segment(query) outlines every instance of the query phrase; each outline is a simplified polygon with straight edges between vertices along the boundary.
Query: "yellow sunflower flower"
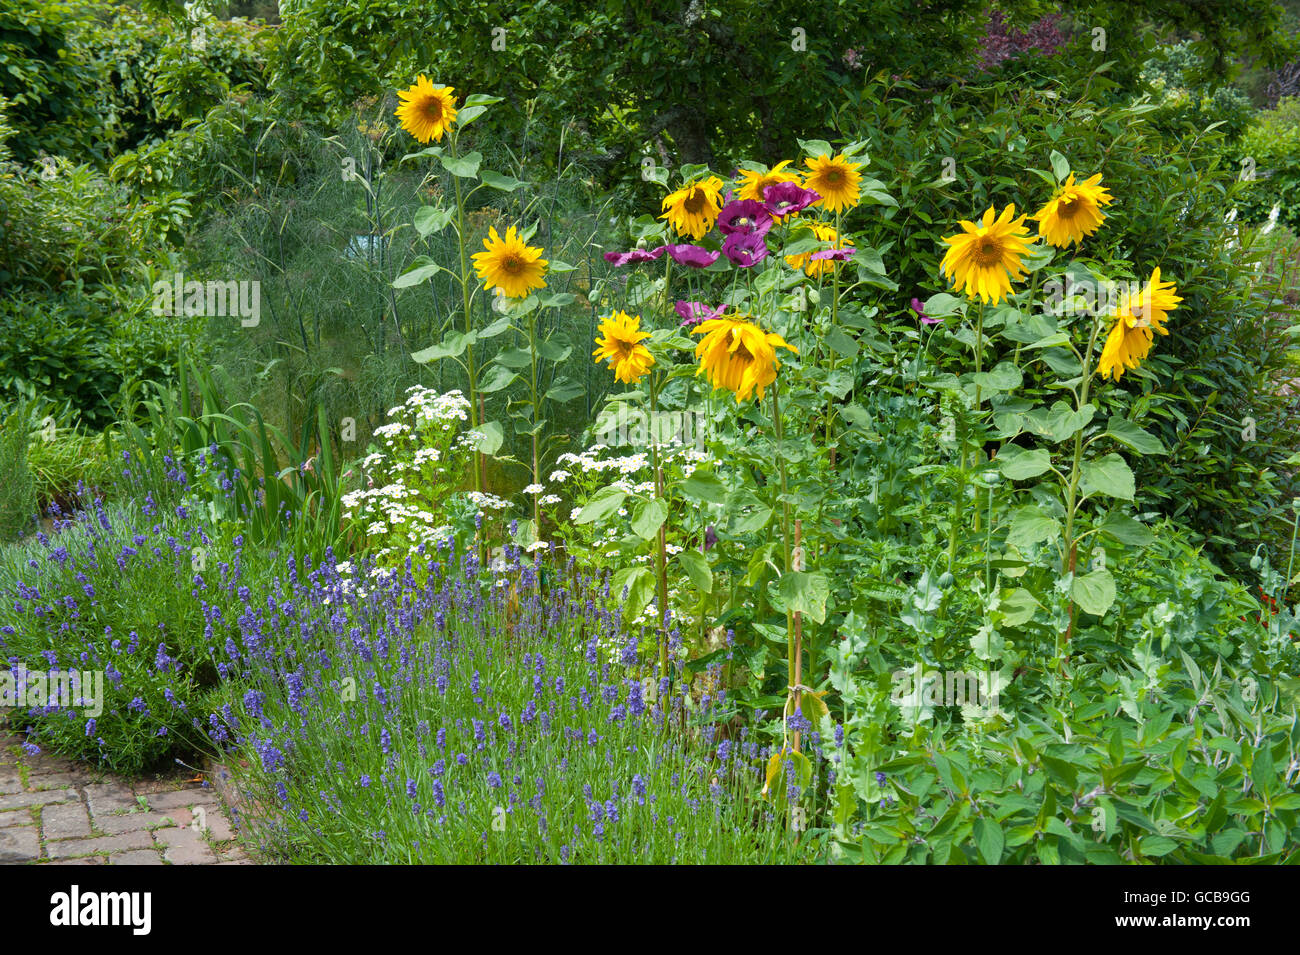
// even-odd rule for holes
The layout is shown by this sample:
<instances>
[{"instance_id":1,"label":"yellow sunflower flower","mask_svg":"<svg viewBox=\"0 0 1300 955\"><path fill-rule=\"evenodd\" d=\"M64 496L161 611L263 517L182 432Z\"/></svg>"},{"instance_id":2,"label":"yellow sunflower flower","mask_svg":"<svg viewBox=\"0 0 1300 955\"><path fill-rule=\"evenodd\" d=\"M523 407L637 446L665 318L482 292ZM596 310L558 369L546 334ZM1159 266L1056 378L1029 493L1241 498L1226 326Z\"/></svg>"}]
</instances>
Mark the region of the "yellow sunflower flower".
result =
<instances>
[{"instance_id":1,"label":"yellow sunflower flower","mask_svg":"<svg viewBox=\"0 0 1300 955\"><path fill-rule=\"evenodd\" d=\"M661 219L667 219L679 234L697 240L703 238L715 224L723 203L720 191L725 183L717 177L709 177L701 181L690 183L663 199Z\"/></svg>"},{"instance_id":2,"label":"yellow sunflower flower","mask_svg":"<svg viewBox=\"0 0 1300 955\"><path fill-rule=\"evenodd\" d=\"M1023 279L1024 273L1021 258L1028 250L1028 229L1024 226L1025 214L1013 220L1015 209L1012 203L995 219L995 206L987 210L980 225L964 220L959 223L964 232L942 239L950 246L941 262L941 272L947 275L955 288L962 289L968 295L996 305L1004 295L1011 295L1011 281Z\"/></svg>"},{"instance_id":3,"label":"yellow sunflower flower","mask_svg":"<svg viewBox=\"0 0 1300 955\"><path fill-rule=\"evenodd\" d=\"M528 246L517 234L515 226L511 226L503 239L494 227L490 228L489 237L484 240L485 251L473 255L476 271L488 289L499 288L506 297L514 299L522 298L532 291L546 286L544 276L549 262L541 257L542 248Z\"/></svg>"},{"instance_id":4,"label":"yellow sunflower flower","mask_svg":"<svg viewBox=\"0 0 1300 955\"><path fill-rule=\"evenodd\" d=\"M832 158L825 155L804 160L810 171L804 177L803 187L816 192L822 197L814 204L836 213L857 206L860 196L860 185L862 177L859 171L861 164L850 162L841 154Z\"/></svg>"},{"instance_id":5,"label":"yellow sunflower flower","mask_svg":"<svg viewBox=\"0 0 1300 955\"><path fill-rule=\"evenodd\" d=\"M798 254L786 256L786 262L794 269L803 269L807 275L814 278L834 271L839 264L831 259L812 260L812 252ZM824 223L808 222L815 237L822 242L829 242L832 249L842 249L855 245L851 239L839 236L833 227Z\"/></svg>"},{"instance_id":6,"label":"yellow sunflower flower","mask_svg":"<svg viewBox=\"0 0 1300 955\"><path fill-rule=\"evenodd\" d=\"M1127 302L1113 312L1115 322L1103 347L1097 370L1103 377L1111 376L1117 382L1126 370L1137 368L1150 352L1154 332L1164 335L1170 334L1164 326L1170 312L1183 300L1177 295L1174 283L1161 281L1160 268L1156 267L1141 293L1130 296Z\"/></svg>"},{"instance_id":7,"label":"yellow sunflower flower","mask_svg":"<svg viewBox=\"0 0 1300 955\"><path fill-rule=\"evenodd\" d=\"M785 167L790 165L791 160L784 160L766 172L758 172L750 170L740 170L740 186L737 194L740 199L765 202L763 191L766 187L782 182L792 182L800 185L800 178L797 172L784 172Z\"/></svg>"},{"instance_id":8,"label":"yellow sunflower flower","mask_svg":"<svg viewBox=\"0 0 1300 955\"><path fill-rule=\"evenodd\" d=\"M705 336L696 347L695 354L701 365L697 374L704 373L715 389L724 389L734 393L738 404L748 400L756 393L761 401L766 387L774 382L779 364L775 349L781 347L797 353L797 349L785 342L780 335L765 332L742 314L703 321L691 333Z\"/></svg>"},{"instance_id":9,"label":"yellow sunflower flower","mask_svg":"<svg viewBox=\"0 0 1300 955\"><path fill-rule=\"evenodd\" d=\"M644 376L656 362L649 349L640 342L650 337L650 333L640 330L640 316L631 316L621 311L617 311L601 321L595 342L599 347L592 353L597 363L607 361L617 380L631 385Z\"/></svg>"},{"instance_id":10,"label":"yellow sunflower flower","mask_svg":"<svg viewBox=\"0 0 1300 955\"><path fill-rule=\"evenodd\" d=\"M435 87L425 75L421 74L413 85L406 90L397 92L401 103L395 113L402 127L421 143L426 144L432 140L440 141L455 121L457 114L453 87Z\"/></svg>"},{"instance_id":11,"label":"yellow sunflower flower","mask_svg":"<svg viewBox=\"0 0 1300 955\"><path fill-rule=\"evenodd\" d=\"M1075 174L1071 173L1065 183L1060 186L1051 198L1032 218L1039 223L1038 232L1049 244L1059 247L1081 242L1083 238L1095 233L1105 219L1100 207L1114 200L1106 188L1100 185L1102 175L1098 174L1081 183L1075 183Z\"/></svg>"}]
</instances>

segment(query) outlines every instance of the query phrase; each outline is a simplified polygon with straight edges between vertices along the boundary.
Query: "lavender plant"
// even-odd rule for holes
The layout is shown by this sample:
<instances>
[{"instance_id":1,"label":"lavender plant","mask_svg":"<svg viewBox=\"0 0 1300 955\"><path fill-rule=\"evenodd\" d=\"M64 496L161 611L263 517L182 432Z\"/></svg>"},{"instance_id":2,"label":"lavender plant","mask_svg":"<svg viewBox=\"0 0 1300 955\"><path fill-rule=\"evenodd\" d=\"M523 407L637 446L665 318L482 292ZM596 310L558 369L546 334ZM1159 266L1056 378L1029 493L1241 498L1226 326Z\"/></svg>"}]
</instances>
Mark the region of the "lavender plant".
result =
<instances>
[{"instance_id":1,"label":"lavender plant","mask_svg":"<svg viewBox=\"0 0 1300 955\"><path fill-rule=\"evenodd\" d=\"M282 584L280 596L246 607L241 675L248 687L212 716L215 741L234 750L237 783L252 801L257 839L273 858L332 863L780 862L811 858L819 845L808 833L821 810L808 780L791 780L765 802L757 797L768 752L743 731L724 725L725 690L697 701L669 695L617 613L606 610L609 586L509 548L506 566L485 590L473 551L462 557L450 541L430 554L436 574L421 588L410 574L385 579L361 596L338 575L331 561ZM300 608L290 625L267 606ZM620 649L613 658L600 644L611 635ZM556 583L543 589L542 574Z\"/></svg>"}]
</instances>

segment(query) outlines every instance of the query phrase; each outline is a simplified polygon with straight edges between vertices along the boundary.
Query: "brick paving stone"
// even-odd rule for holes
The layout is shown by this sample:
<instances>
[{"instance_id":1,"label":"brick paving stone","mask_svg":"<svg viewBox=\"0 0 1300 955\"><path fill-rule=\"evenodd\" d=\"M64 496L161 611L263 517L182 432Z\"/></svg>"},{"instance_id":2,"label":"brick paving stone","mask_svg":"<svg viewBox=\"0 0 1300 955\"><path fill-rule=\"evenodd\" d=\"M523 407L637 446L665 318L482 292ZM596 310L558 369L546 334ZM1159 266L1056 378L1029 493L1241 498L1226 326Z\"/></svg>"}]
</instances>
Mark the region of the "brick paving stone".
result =
<instances>
[{"instance_id":1,"label":"brick paving stone","mask_svg":"<svg viewBox=\"0 0 1300 955\"><path fill-rule=\"evenodd\" d=\"M41 828L46 841L88 837L91 831L89 817L85 808L79 802L50 805L43 809L41 819Z\"/></svg>"},{"instance_id":2,"label":"brick paving stone","mask_svg":"<svg viewBox=\"0 0 1300 955\"><path fill-rule=\"evenodd\" d=\"M0 864L8 864L33 861L39 858L41 853L39 835L35 825L0 829Z\"/></svg>"},{"instance_id":3,"label":"brick paving stone","mask_svg":"<svg viewBox=\"0 0 1300 955\"><path fill-rule=\"evenodd\" d=\"M95 856L87 856L72 859L48 861L46 864L58 865L62 866L71 865L100 865L102 862L101 857Z\"/></svg>"},{"instance_id":4,"label":"brick paving stone","mask_svg":"<svg viewBox=\"0 0 1300 955\"><path fill-rule=\"evenodd\" d=\"M207 828L211 839L218 842L224 842L234 838L234 832L224 812L218 809L209 809L206 814Z\"/></svg>"},{"instance_id":5,"label":"brick paving stone","mask_svg":"<svg viewBox=\"0 0 1300 955\"><path fill-rule=\"evenodd\" d=\"M23 789L20 773L16 765L0 765L0 794L20 793Z\"/></svg>"},{"instance_id":6,"label":"brick paving stone","mask_svg":"<svg viewBox=\"0 0 1300 955\"><path fill-rule=\"evenodd\" d=\"M85 781L83 776L68 772L56 772L40 775L30 775L28 789L42 791L68 787L74 787Z\"/></svg>"},{"instance_id":7,"label":"brick paving stone","mask_svg":"<svg viewBox=\"0 0 1300 955\"><path fill-rule=\"evenodd\" d=\"M139 804L130 788L120 783L87 784L84 788L92 815L97 816L123 810L139 809Z\"/></svg>"},{"instance_id":8,"label":"brick paving stone","mask_svg":"<svg viewBox=\"0 0 1300 955\"><path fill-rule=\"evenodd\" d=\"M215 805L217 801L216 795L212 789L194 788L167 792L146 794L151 809L163 811L174 809L186 809L196 805L207 807Z\"/></svg>"},{"instance_id":9,"label":"brick paving stone","mask_svg":"<svg viewBox=\"0 0 1300 955\"><path fill-rule=\"evenodd\" d=\"M163 859L156 850L133 850L125 852L111 854L107 861L109 865L164 865Z\"/></svg>"},{"instance_id":10,"label":"brick paving stone","mask_svg":"<svg viewBox=\"0 0 1300 955\"><path fill-rule=\"evenodd\" d=\"M198 833L191 829L176 827L154 830L154 836L158 843L165 848L164 856L166 860L176 865L193 865L216 864L218 860L215 854Z\"/></svg>"},{"instance_id":11,"label":"brick paving stone","mask_svg":"<svg viewBox=\"0 0 1300 955\"><path fill-rule=\"evenodd\" d=\"M15 826L29 825L33 822L33 818L29 810L20 808L15 810L0 812L0 828L4 828Z\"/></svg>"},{"instance_id":12,"label":"brick paving stone","mask_svg":"<svg viewBox=\"0 0 1300 955\"><path fill-rule=\"evenodd\" d=\"M111 853L124 850L150 848L153 844L148 832L129 832L108 836L89 839L75 840L47 843L47 850L51 858L70 858L93 853L106 852Z\"/></svg>"},{"instance_id":13,"label":"brick paving stone","mask_svg":"<svg viewBox=\"0 0 1300 955\"><path fill-rule=\"evenodd\" d=\"M128 813L94 816L94 825L96 829L109 834L117 834L126 832L146 830L169 825L175 821L168 814L141 811Z\"/></svg>"},{"instance_id":14,"label":"brick paving stone","mask_svg":"<svg viewBox=\"0 0 1300 955\"><path fill-rule=\"evenodd\" d=\"M62 789L37 792L26 792L0 796L0 812L11 809L71 801L77 799L77 793L70 789Z\"/></svg>"}]
</instances>

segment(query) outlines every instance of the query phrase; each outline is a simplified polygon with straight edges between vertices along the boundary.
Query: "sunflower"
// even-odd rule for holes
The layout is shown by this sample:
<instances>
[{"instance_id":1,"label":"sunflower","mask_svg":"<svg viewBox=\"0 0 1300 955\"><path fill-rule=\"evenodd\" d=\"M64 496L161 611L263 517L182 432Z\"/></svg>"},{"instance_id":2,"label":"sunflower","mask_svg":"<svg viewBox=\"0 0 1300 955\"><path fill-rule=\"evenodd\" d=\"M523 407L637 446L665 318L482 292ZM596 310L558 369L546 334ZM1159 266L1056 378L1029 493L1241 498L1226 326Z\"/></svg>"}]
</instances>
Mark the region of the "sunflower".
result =
<instances>
[{"instance_id":1,"label":"sunflower","mask_svg":"<svg viewBox=\"0 0 1300 955\"><path fill-rule=\"evenodd\" d=\"M532 291L546 286L544 278L548 261L540 258L543 249L535 247L530 247L517 235L515 226L510 226L503 240L494 226L490 228L489 237L483 241L486 251L474 254L475 269L487 288L500 288L504 295L513 299L522 298Z\"/></svg>"},{"instance_id":2,"label":"sunflower","mask_svg":"<svg viewBox=\"0 0 1300 955\"><path fill-rule=\"evenodd\" d=\"M816 192L822 197L815 204L835 213L854 207L859 203L861 176L859 170L861 164L850 162L841 154L832 158L825 155L804 160L810 171L805 176L803 187Z\"/></svg>"},{"instance_id":3,"label":"sunflower","mask_svg":"<svg viewBox=\"0 0 1300 955\"><path fill-rule=\"evenodd\" d=\"M679 234L697 240L703 238L713 226L724 203L720 194L724 182L716 177L709 177L701 181L690 183L665 198L662 204L663 213L659 218L668 220Z\"/></svg>"},{"instance_id":4,"label":"sunflower","mask_svg":"<svg viewBox=\"0 0 1300 955\"><path fill-rule=\"evenodd\" d=\"M761 203L767 200L762 191L768 186L783 182L792 182L799 185L800 179L796 172L784 172L784 168L790 164L791 160L784 160L766 172L759 172L741 169L739 174L741 182L737 197L742 200L751 200Z\"/></svg>"},{"instance_id":5,"label":"sunflower","mask_svg":"<svg viewBox=\"0 0 1300 955\"><path fill-rule=\"evenodd\" d=\"M398 94L401 104L395 112L400 121L400 125L422 144L426 144L432 140L441 140L456 119L457 109L455 105L454 87L435 87L425 75L421 74L414 85Z\"/></svg>"},{"instance_id":6,"label":"sunflower","mask_svg":"<svg viewBox=\"0 0 1300 955\"><path fill-rule=\"evenodd\" d=\"M1100 185L1102 175L1098 174L1081 183L1075 183L1075 174L1071 173L1065 183L1060 186L1051 198L1032 218L1039 222L1038 233L1052 246L1063 247L1073 242L1077 244L1097 230L1105 218L1100 207L1114 200L1106 188Z\"/></svg>"},{"instance_id":7,"label":"sunflower","mask_svg":"<svg viewBox=\"0 0 1300 955\"><path fill-rule=\"evenodd\" d=\"M592 353L597 362L607 360L617 380L631 385L646 374L656 361L649 349L640 343L651 334L640 329L640 316L630 316L621 311L617 311L601 321L595 342L599 347Z\"/></svg>"},{"instance_id":8,"label":"sunflower","mask_svg":"<svg viewBox=\"0 0 1300 955\"><path fill-rule=\"evenodd\" d=\"M761 401L766 387L775 381L779 363L774 349L781 347L797 353L797 349L785 342L780 335L765 332L744 315L733 315L703 321L690 333L705 335L696 347L695 354L700 363L699 373L706 374L714 389L725 389L734 393L738 404L748 400L756 393Z\"/></svg>"},{"instance_id":9,"label":"sunflower","mask_svg":"<svg viewBox=\"0 0 1300 955\"><path fill-rule=\"evenodd\" d=\"M947 274L955 288L963 289L966 294L996 304L1002 296L1011 294L1011 282L1025 277L1020 257L1028 251L1028 229L1024 226L1025 214L1014 220L1015 208L1011 203L995 221L995 206L987 210L980 225L963 220L959 223L964 232L942 239L950 246L941 262L941 272Z\"/></svg>"},{"instance_id":10,"label":"sunflower","mask_svg":"<svg viewBox=\"0 0 1300 955\"><path fill-rule=\"evenodd\" d=\"M837 263L831 260L812 260L812 251L798 254L786 256L786 262L794 269L803 269L808 276L816 277L833 272ZM809 225L815 237L821 242L831 243L831 248L836 249L845 248L854 244L851 239L840 237L833 227L822 223L810 222Z\"/></svg>"},{"instance_id":11,"label":"sunflower","mask_svg":"<svg viewBox=\"0 0 1300 955\"><path fill-rule=\"evenodd\" d=\"M1130 296L1126 303L1114 311L1115 323L1105 342L1098 364L1098 371L1103 377L1110 376L1117 382L1126 369L1134 369L1148 356L1153 339L1153 331L1163 335L1170 334L1164 327L1168 314L1183 300L1177 295L1174 283L1161 281L1160 268L1156 267L1142 293Z\"/></svg>"}]
</instances>

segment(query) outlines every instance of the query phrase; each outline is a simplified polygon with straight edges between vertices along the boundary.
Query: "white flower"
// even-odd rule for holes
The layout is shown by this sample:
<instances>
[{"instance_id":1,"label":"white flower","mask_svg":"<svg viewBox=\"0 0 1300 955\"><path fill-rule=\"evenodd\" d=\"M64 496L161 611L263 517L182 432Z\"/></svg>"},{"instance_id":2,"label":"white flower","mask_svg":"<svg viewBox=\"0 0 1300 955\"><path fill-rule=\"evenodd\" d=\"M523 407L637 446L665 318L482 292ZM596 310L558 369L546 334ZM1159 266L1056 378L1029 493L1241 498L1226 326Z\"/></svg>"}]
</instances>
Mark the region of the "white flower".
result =
<instances>
[{"instance_id":1,"label":"white flower","mask_svg":"<svg viewBox=\"0 0 1300 955\"><path fill-rule=\"evenodd\" d=\"M540 500L541 505L552 505L560 503L561 499L560 496L553 494L544 495Z\"/></svg>"},{"instance_id":2,"label":"white flower","mask_svg":"<svg viewBox=\"0 0 1300 955\"><path fill-rule=\"evenodd\" d=\"M549 480L553 482L561 482L567 479L570 475L569 471L557 470L550 473ZM568 457L572 457L572 455L567 455Z\"/></svg>"},{"instance_id":3,"label":"white flower","mask_svg":"<svg viewBox=\"0 0 1300 955\"><path fill-rule=\"evenodd\" d=\"M523 489L523 493L528 494L540 494L544 489L543 485L534 483L527 486Z\"/></svg>"}]
</instances>

